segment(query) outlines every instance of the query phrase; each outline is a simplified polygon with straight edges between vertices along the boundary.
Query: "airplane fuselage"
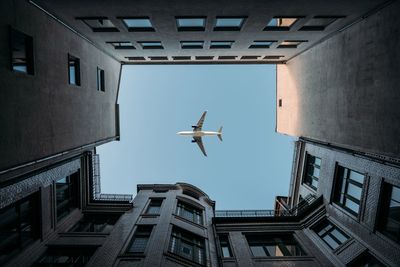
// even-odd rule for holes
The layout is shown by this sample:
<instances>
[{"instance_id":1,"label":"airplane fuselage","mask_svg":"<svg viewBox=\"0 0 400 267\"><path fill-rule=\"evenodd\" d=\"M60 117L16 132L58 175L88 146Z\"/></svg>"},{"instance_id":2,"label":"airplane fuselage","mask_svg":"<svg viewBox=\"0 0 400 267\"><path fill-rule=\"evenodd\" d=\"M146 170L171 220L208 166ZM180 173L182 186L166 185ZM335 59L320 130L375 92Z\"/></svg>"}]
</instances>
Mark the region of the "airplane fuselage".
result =
<instances>
[{"instance_id":1,"label":"airplane fuselage","mask_svg":"<svg viewBox=\"0 0 400 267\"><path fill-rule=\"evenodd\" d=\"M221 135L221 133L212 131L182 131L177 133L178 135L187 136L197 137L210 136L216 136Z\"/></svg>"}]
</instances>

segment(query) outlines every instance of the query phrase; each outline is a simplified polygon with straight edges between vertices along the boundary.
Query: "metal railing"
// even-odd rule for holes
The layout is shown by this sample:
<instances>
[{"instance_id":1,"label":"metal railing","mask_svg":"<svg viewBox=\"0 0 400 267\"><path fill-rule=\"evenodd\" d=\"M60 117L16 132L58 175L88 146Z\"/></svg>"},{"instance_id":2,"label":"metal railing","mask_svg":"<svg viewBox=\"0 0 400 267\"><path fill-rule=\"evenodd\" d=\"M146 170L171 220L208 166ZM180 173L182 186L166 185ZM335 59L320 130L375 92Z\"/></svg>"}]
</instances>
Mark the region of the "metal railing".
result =
<instances>
[{"instance_id":1,"label":"metal railing","mask_svg":"<svg viewBox=\"0 0 400 267\"><path fill-rule=\"evenodd\" d=\"M292 209L276 211L277 210L217 210L215 213L215 217L272 217L279 217L296 216L306 209L308 207L318 198L315 195L311 194L299 202L297 206L293 207Z\"/></svg>"},{"instance_id":2,"label":"metal railing","mask_svg":"<svg viewBox=\"0 0 400 267\"><path fill-rule=\"evenodd\" d=\"M106 201L125 201L132 202L133 200L133 195L127 194L111 194L101 193L101 186L100 179L101 181L100 172L100 159L98 154L93 154L92 157L92 164L93 186L93 195L95 200Z\"/></svg>"}]
</instances>

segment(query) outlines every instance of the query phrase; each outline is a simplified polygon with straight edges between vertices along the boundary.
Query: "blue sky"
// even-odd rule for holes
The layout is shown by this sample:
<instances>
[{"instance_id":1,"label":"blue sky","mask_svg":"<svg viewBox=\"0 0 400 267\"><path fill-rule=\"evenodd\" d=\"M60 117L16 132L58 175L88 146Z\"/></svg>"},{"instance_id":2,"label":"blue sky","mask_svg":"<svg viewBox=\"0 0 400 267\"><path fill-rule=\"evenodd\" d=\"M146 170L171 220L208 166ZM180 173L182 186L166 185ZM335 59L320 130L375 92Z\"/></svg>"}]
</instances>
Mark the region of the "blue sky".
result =
<instances>
[{"instance_id":1,"label":"blue sky","mask_svg":"<svg viewBox=\"0 0 400 267\"><path fill-rule=\"evenodd\" d=\"M215 200L217 209L272 209L275 195L287 195L288 191L293 151L293 138L275 133L276 69L275 65L137 65L123 66L119 96L121 133L121 141L109 143L96 148L100 155L102 192L107 193L136 193L136 185L140 183L167 183L186 182L197 186ZM203 141L208 157L204 157L196 144L192 144L190 138L176 135L178 131L191 130L191 125L195 125L204 110L208 111L202 130L215 131L223 125L223 143L215 137L204 137Z\"/></svg>"}]
</instances>

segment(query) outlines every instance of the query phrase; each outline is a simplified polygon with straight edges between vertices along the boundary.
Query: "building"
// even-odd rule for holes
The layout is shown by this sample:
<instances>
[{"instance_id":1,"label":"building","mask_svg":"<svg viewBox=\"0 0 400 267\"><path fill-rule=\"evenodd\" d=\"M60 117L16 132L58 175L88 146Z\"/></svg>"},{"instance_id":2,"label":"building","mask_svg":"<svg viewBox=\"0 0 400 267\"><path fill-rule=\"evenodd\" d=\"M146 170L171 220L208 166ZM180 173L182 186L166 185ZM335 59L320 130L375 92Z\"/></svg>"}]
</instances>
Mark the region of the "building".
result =
<instances>
[{"instance_id":1,"label":"building","mask_svg":"<svg viewBox=\"0 0 400 267\"><path fill-rule=\"evenodd\" d=\"M143 184L137 186L137 196L133 199L128 195L106 195L99 192L98 156L93 151L32 176L20 182L1 189L2 202L0 227L4 237L1 244L1 260L3 266L52 266L57 263L76 263L72 266L332 266L392 266L398 266L400 249L399 236L400 223L398 212L400 185L400 166L346 150L300 139L296 144L292 177L289 197L278 196L274 210L215 210L216 203L197 187L186 183L168 184ZM15 223L17 231L9 226Z\"/></svg>"}]
</instances>

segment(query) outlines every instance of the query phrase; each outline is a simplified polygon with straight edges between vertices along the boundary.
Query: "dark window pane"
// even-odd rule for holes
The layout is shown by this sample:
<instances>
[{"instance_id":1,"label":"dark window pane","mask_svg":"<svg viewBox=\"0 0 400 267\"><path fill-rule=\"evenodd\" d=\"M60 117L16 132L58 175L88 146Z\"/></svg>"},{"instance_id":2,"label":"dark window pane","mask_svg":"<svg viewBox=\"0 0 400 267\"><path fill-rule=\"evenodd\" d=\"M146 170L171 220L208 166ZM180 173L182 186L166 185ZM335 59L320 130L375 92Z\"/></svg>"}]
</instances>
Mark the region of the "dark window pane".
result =
<instances>
[{"instance_id":1,"label":"dark window pane","mask_svg":"<svg viewBox=\"0 0 400 267\"><path fill-rule=\"evenodd\" d=\"M150 203L147 209L146 214L160 214L161 207L163 199L151 199Z\"/></svg>"},{"instance_id":2,"label":"dark window pane","mask_svg":"<svg viewBox=\"0 0 400 267\"><path fill-rule=\"evenodd\" d=\"M68 62L69 80L69 84L76 85L80 86L80 60L77 58L70 55L68 55Z\"/></svg>"},{"instance_id":3,"label":"dark window pane","mask_svg":"<svg viewBox=\"0 0 400 267\"><path fill-rule=\"evenodd\" d=\"M188 220L198 224L203 224L203 215L202 217L203 212L202 210L194 207L181 201L178 202L178 203L176 212L178 216L180 216Z\"/></svg>"},{"instance_id":4,"label":"dark window pane","mask_svg":"<svg viewBox=\"0 0 400 267\"><path fill-rule=\"evenodd\" d=\"M286 256L298 256L307 255L291 234L268 234L266 235L250 235L246 236L247 239L252 252L254 257L269 256L273 257Z\"/></svg>"},{"instance_id":5,"label":"dark window pane","mask_svg":"<svg viewBox=\"0 0 400 267\"><path fill-rule=\"evenodd\" d=\"M78 207L79 195L79 171L64 178L62 178L56 181L56 196L57 218L58 221L66 216L74 209Z\"/></svg>"},{"instance_id":6,"label":"dark window pane","mask_svg":"<svg viewBox=\"0 0 400 267\"><path fill-rule=\"evenodd\" d=\"M33 38L25 34L14 29L10 29L11 49L11 64L12 70L17 72L21 72L33 75L34 73L33 50Z\"/></svg>"},{"instance_id":7,"label":"dark window pane","mask_svg":"<svg viewBox=\"0 0 400 267\"><path fill-rule=\"evenodd\" d=\"M100 69L98 66L97 71L97 90L99 91L103 91L104 93L105 89L105 74L103 69Z\"/></svg>"},{"instance_id":8,"label":"dark window pane","mask_svg":"<svg viewBox=\"0 0 400 267\"><path fill-rule=\"evenodd\" d=\"M325 220L315 227L314 230L330 248L335 249L345 242L349 239L349 236L347 235L337 227L329 221L325 219Z\"/></svg>"},{"instance_id":9,"label":"dark window pane","mask_svg":"<svg viewBox=\"0 0 400 267\"><path fill-rule=\"evenodd\" d=\"M400 243L400 203L398 202L399 192L400 191L399 187L385 183L384 185L384 189L382 192L382 203L380 209L379 218L378 222L380 222L379 229L380 227L381 232L398 243Z\"/></svg>"},{"instance_id":10,"label":"dark window pane","mask_svg":"<svg viewBox=\"0 0 400 267\"><path fill-rule=\"evenodd\" d=\"M42 267L66 266L75 267L82 267L86 265L95 251L95 248L87 247L83 247L78 249L74 248L60 247L62 248L56 247L50 247L46 252L33 266Z\"/></svg>"},{"instance_id":11,"label":"dark window pane","mask_svg":"<svg viewBox=\"0 0 400 267\"><path fill-rule=\"evenodd\" d=\"M200 237L177 227L174 227L172 233L169 246L169 252L173 253L202 265L205 263L204 239Z\"/></svg>"},{"instance_id":12,"label":"dark window pane","mask_svg":"<svg viewBox=\"0 0 400 267\"><path fill-rule=\"evenodd\" d=\"M69 230L72 232L100 232L107 233L111 231L114 225L118 219L120 215L108 214L85 214L83 218L74 226Z\"/></svg>"},{"instance_id":13,"label":"dark window pane","mask_svg":"<svg viewBox=\"0 0 400 267\"><path fill-rule=\"evenodd\" d=\"M127 252L136 253L144 253L147 246L148 241L150 237L153 227L152 225L139 225L136 230L130 245L127 251Z\"/></svg>"},{"instance_id":14,"label":"dark window pane","mask_svg":"<svg viewBox=\"0 0 400 267\"><path fill-rule=\"evenodd\" d=\"M222 257L227 258L228 256L228 258L233 256L232 253L230 245L228 236L226 235L220 235L219 238L221 248L222 252Z\"/></svg>"}]
</instances>

